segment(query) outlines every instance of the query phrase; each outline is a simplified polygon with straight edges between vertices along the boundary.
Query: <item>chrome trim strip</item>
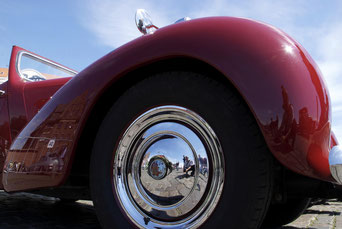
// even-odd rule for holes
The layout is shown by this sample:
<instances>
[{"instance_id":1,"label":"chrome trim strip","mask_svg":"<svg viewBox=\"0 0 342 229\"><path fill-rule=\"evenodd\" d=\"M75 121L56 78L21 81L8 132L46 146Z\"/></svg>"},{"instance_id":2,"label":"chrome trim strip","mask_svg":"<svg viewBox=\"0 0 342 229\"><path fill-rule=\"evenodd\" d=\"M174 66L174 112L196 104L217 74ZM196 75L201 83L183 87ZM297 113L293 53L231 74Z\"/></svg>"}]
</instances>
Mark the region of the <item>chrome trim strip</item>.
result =
<instances>
[{"instance_id":1,"label":"chrome trim strip","mask_svg":"<svg viewBox=\"0 0 342 229\"><path fill-rule=\"evenodd\" d=\"M185 18L178 19L174 24L181 22L188 21L192 19L189 17L183 17Z\"/></svg>"},{"instance_id":2,"label":"chrome trim strip","mask_svg":"<svg viewBox=\"0 0 342 229\"><path fill-rule=\"evenodd\" d=\"M23 55L27 55L31 57L33 59L39 62L44 64L48 64L50 66L58 69L68 74L75 75L79 73L55 62L51 61L39 56L29 52L25 51L19 51L16 58L16 63L15 65L17 73L21 78L23 78L20 70L21 58Z\"/></svg>"}]
</instances>

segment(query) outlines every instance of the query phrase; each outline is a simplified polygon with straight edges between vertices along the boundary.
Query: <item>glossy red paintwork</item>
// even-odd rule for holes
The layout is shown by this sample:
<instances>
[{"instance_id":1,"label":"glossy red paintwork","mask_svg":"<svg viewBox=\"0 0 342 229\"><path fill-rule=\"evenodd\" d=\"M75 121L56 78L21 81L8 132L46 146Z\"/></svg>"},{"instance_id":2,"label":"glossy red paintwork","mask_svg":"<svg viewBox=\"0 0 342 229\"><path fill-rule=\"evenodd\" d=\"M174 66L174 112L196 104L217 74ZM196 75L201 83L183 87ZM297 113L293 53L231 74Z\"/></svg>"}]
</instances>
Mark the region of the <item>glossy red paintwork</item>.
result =
<instances>
[{"instance_id":1,"label":"glossy red paintwork","mask_svg":"<svg viewBox=\"0 0 342 229\"><path fill-rule=\"evenodd\" d=\"M24 82L20 77L17 72L16 66L15 66L17 58L18 53L21 51L30 52L26 50L16 46L14 46L12 50L9 72L8 100L9 108L10 119L11 133L13 140L17 135L24 127L43 106L57 90L67 82L71 78L63 78L43 81L35 82Z\"/></svg>"},{"instance_id":2,"label":"glossy red paintwork","mask_svg":"<svg viewBox=\"0 0 342 229\"><path fill-rule=\"evenodd\" d=\"M331 138L330 147L332 148L334 146L339 145L339 143L333 131L331 131Z\"/></svg>"},{"instance_id":3,"label":"glossy red paintwork","mask_svg":"<svg viewBox=\"0 0 342 229\"><path fill-rule=\"evenodd\" d=\"M5 93L4 95L0 96L0 144L0 167L2 168L4 164L6 156L10 146L11 142L10 132L9 121L9 117L7 99L7 88L8 82L4 82L6 83L0 84L0 90L4 91ZM4 188L3 187L2 182L0 182L0 189ZM0 176L2 179L2 169L0 172Z\"/></svg>"},{"instance_id":4,"label":"glossy red paintwork","mask_svg":"<svg viewBox=\"0 0 342 229\"><path fill-rule=\"evenodd\" d=\"M3 111L1 115L7 114L7 117L1 117L1 121L5 122L9 126L7 134L14 140L25 126L38 112L60 87L70 80L70 78L64 78L35 82L24 82L18 74L16 67L18 53L22 51L30 52L14 45L12 51L9 72L9 79L6 85L6 107L7 113ZM34 163L37 159L40 163L42 156L38 153L39 149L37 150L21 150L17 155L10 154L6 155L7 162L17 162L15 164L11 164L13 171L20 172L18 169L23 169L25 165ZM5 166L5 171L7 171L9 167L8 163ZM44 179L42 179L42 183L44 184ZM14 156L16 160L12 160ZM3 121L7 119L7 122Z\"/></svg>"},{"instance_id":5,"label":"glossy red paintwork","mask_svg":"<svg viewBox=\"0 0 342 229\"><path fill-rule=\"evenodd\" d=\"M328 153L330 149L330 102L328 92L318 68L307 52L295 41L279 30L271 26L245 19L225 17L216 17L193 20L168 26L157 30L154 34L143 36L115 50L88 67L62 87L22 131L12 145L5 167L9 162L18 160L19 152L26 151L41 155L55 154L63 156L63 167L60 173L49 171L44 173L24 172L9 172L3 180L7 191L61 185L66 178L71 167L70 161L77 146L77 141L92 109L97 100L107 87L131 71L138 68L163 59L182 57L188 57L203 61L214 67L230 80L247 102L257 121L268 145L274 156L286 167L298 173L328 181L332 181L328 163ZM71 128L64 139L53 130L64 123ZM59 142L58 148L47 149L47 144L52 138ZM34 141L40 141L41 147L39 151Z\"/></svg>"}]
</instances>

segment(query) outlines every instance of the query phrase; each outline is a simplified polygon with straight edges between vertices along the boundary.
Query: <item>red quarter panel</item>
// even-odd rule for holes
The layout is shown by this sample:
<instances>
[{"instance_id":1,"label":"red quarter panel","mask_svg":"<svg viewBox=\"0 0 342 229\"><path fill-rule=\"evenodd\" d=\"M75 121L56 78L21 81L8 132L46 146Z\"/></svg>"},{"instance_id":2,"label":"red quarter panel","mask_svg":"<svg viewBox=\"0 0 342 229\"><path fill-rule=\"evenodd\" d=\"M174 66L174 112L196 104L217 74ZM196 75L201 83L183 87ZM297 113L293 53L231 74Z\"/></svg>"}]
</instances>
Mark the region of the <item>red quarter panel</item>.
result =
<instances>
[{"instance_id":1,"label":"red quarter panel","mask_svg":"<svg viewBox=\"0 0 342 229\"><path fill-rule=\"evenodd\" d=\"M214 67L229 79L241 93L254 115L272 153L284 166L300 174L325 180L332 181L328 163L328 154L330 147L330 102L328 92L318 68L307 52L295 41L279 30L271 26L245 19L225 17L216 17L193 20L168 26L157 30L154 34L143 36L115 50L91 65L63 86L32 120L20 134L11 147L10 153L6 160L5 168L8 163L19 160L18 153L26 150L28 155L35 150L35 155L59 154L63 165L61 171L31 172L23 172L19 171L9 172L4 176L5 190L10 191L60 185L67 177L71 166L70 162L77 146L77 141L94 104L106 88L128 72L140 67L159 60L178 57L194 58L205 62ZM65 122L72 127L65 132L65 138L60 137L57 127ZM52 140L59 144L49 149L48 144ZM37 156L32 163L38 163L42 156ZM41 146L37 146L33 141L38 141Z\"/></svg>"}]
</instances>

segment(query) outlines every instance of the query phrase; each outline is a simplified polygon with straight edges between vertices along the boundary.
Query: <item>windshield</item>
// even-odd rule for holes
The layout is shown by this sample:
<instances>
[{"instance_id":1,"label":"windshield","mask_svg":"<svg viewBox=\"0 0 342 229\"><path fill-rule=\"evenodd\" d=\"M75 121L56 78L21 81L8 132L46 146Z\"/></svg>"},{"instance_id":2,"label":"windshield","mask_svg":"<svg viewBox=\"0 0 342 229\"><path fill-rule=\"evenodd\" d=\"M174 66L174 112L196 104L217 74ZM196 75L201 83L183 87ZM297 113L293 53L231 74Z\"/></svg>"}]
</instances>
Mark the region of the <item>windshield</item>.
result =
<instances>
[{"instance_id":1,"label":"windshield","mask_svg":"<svg viewBox=\"0 0 342 229\"><path fill-rule=\"evenodd\" d=\"M25 52L22 52L19 54L18 69L20 77L27 81L38 81L61 78L71 77L77 74L77 72L58 64L48 60L42 58L33 54Z\"/></svg>"}]
</instances>

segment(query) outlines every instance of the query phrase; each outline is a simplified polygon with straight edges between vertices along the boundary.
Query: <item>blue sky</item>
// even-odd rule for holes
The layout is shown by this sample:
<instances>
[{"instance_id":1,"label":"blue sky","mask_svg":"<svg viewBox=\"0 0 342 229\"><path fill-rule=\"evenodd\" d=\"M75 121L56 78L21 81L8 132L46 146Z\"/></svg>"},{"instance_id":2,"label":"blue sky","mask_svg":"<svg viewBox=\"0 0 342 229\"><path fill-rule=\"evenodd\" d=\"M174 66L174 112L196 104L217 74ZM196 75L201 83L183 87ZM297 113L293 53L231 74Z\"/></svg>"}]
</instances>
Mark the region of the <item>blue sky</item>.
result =
<instances>
[{"instance_id":1,"label":"blue sky","mask_svg":"<svg viewBox=\"0 0 342 229\"><path fill-rule=\"evenodd\" d=\"M93 33L88 30L81 22L81 18L86 16L79 10L83 7L80 1L47 1L41 0L33 1L0 0L0 13L1 17L0 24L0 66L7 68L12 45L17 45L77 70L81 70L98 58L114 48L104 45L95 38Z\"/></svg>"},{"instance_id":2,"label":"blue sky","mask_svg":"<svg viewBox=\"0 0 342 229\"><path fill-rule=\"evenodd\" d=\"M342 19L342 1L300 0L285 0L281 1L261 0L250 0L246 1L238 0L172 0L145 0L61 0L57 1L35 0L0 0L0 67L7 67L12 45L17 45L79 71L87 66L102 56L123 44L141 35L135 27L134 16L136 8L143 8L147 9L156 25L160 27L174 22L181 17L187 16L194 18L209 16L230 16L245 17L265 22L276 26L289 34L303 45L317 62L325 77L331 95L333 110L333 128L337 134L339 139L342 139L342 70Z\"/></svg>"}]
</instances>

